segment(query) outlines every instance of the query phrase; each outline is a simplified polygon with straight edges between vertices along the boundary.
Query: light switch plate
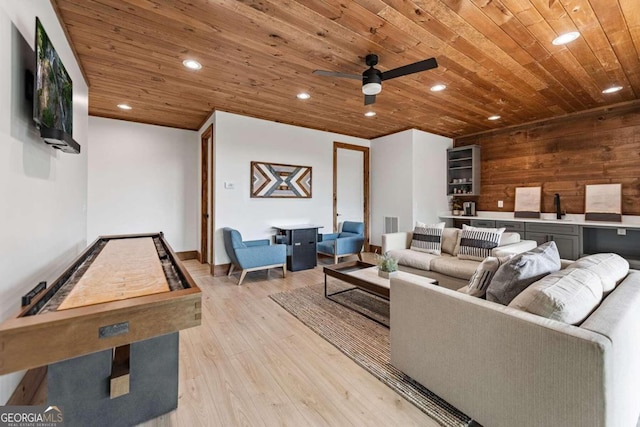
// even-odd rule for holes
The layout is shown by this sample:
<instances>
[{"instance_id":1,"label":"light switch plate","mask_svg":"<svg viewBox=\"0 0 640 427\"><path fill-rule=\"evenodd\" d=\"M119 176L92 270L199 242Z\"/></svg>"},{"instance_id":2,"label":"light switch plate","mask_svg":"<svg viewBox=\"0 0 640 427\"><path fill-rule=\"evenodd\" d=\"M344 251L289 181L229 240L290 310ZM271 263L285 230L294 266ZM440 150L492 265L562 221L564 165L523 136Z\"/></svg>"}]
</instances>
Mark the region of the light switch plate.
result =
<instances>
[{"instance_id":1,"label":"light switch plate","mask_svg":"<svg viewBox=\"0 0 640 427\"><path fill-rule=\"evenodd\" d=\"M235 188L235 184L232 182L224 182L224 188L230 190L236 189Z\"/></svg>"},{"instance_id":2,"label":"light switch plate","mask_svg":"<svg viewBox=\"0 0 640 427\"><path fill-rule=\"evenodd\" d=\"M499 200L498 203L498 208L503 208L504 205L502 200Z\"/></svg>"},{"instance_id":3,"label":"light switch plate","mask_svg":"<svg viewBox=\"0 0 640 427\"><path fill-rule=\"evenodd\" d=\"M617 235L624 236L626 235L626 229L622 228L618 228L617 231Z\"/></svg>"}]
</instances>

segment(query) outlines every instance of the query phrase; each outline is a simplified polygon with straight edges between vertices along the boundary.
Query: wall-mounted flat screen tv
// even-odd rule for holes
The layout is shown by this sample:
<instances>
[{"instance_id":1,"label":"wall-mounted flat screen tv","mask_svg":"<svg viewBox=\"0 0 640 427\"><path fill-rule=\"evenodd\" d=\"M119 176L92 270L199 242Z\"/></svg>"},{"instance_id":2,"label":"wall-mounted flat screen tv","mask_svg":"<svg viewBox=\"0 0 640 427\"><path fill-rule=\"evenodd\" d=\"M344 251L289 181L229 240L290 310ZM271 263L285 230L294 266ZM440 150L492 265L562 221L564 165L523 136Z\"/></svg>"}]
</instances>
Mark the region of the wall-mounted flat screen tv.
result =
<instances>
[{"instance_id":1,"label":"wall-mounted flat screen tv","mask_svg":"<svg viewBox=\"0 0 640 427\"><path fill-rule=\"evenodd\" d=\"M52 146L66 152L79 153L81 147L72 139L73 127L73 83L61 60L38 18L36 18L36 38L35 42L36 64L34 100L34 120L39 128L43 139Z\"/></svg>"}]
</instances>

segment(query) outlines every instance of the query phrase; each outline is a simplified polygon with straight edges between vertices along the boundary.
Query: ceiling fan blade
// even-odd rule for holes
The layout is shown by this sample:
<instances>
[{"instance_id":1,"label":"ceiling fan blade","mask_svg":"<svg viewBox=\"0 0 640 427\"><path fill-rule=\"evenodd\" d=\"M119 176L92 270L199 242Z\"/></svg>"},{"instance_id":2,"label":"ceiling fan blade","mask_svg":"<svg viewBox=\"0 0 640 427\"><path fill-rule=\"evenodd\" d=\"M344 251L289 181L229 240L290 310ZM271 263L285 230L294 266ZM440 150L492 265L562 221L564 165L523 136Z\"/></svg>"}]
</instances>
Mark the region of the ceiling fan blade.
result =
<instances>
[{"instance_id":1,"label":"ceiling fan blade","mask_svg":"<svg viewBox=\"0 0 640 427\"><path fill-rule=\"evenodd\" d=\"M415 73L432 69L439 67L435 58L431 58L429 59L410 64L390 70L386 71L382 73L382 80L387 80L398 77Z\"/></svg>"},{"instance_id":2,"label":"ceiling fan blade","mask_svg":"<svg viewBox=\"0 0 640 427\"><path fill-rule=\"evenodd\" d=\"M345 73L329 71L321 70L314 70L312 74L317 75L331 77L337 77L353 79L358 80L362 80L362 75L347 74Z\"/></svg>"},{"instance_id":3,"label":"ceiling fan blade","mask_svg":"<svg viewBox=\"0 0 640 427\"><path fill-rule=\"evenodd\" d=\"M376 101L376 95L365 95L364 98L364 106L374 104Z\"/></svg>"}]
</instances>

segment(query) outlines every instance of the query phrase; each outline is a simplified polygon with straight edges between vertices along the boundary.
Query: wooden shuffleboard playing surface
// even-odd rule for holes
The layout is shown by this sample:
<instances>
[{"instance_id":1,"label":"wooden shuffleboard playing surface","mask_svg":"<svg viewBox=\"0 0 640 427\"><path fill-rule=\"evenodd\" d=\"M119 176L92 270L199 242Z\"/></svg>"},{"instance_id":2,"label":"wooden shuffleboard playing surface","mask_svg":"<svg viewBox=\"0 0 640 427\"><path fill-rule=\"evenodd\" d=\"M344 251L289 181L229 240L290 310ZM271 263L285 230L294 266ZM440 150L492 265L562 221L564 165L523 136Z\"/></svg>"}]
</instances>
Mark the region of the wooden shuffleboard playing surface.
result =
<instances>
[{"instance_id":1,"label":"wooden shuffleboard playing surface","mask_svg":"<svg viewBox=\"0 0 640 427\"><path fill-rule=\"evenodd\" d=\"M160 293L170 291L168 283L152 237L137 238L115 239L108 242L79 281L60 305L57 310L64 310Z\"/></svg>"},{"instance_id":2,"label":"wooden shuffleboard playing surface","mask_svg":"<svg viewBox=\"0 0 640 427\"><path fill-rule=\"evenodd\" d=\"M0 375L41 366L158 337L199 325L201 321L201 292L160 232L133 235L101 236L81 253L46 289L41 291L13 317L0 323Z\"/></svg>"}]
</instances>

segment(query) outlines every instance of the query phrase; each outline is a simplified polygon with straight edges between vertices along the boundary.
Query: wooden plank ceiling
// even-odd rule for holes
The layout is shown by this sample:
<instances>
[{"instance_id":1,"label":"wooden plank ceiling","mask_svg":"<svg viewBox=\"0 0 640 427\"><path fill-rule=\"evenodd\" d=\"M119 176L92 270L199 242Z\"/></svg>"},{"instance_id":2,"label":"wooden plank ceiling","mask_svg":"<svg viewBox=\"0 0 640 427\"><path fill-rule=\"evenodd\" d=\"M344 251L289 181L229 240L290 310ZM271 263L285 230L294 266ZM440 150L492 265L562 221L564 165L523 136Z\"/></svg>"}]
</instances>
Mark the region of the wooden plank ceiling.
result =
<instances>
[{"instance_id":1,"label":"wooden plank ceiling","mask_svg":"<svg viewBox=\"0 0 640 427\"><path fill-rule=\"evenodd\" d=\"M51 0L67 31L90 86L90 115L197 130L214 109L371 139L409 128L455 137L639 99L640 89L640 1L632 0L255 0ZM363 58L369 53L380 55L379 70L383 71L434 56L440 65L437 69L386 81L375 105L364 107L360 81L311 75L316 68L360 75L366 68ZM557 35L578 30L582 36L568 45L554 46L551 42ZM198 72L185 69L181 62L191 57L204 65ZM603 95L602 90L615 85L624 87L617 93ZM448 85L442 93L429 91L434 84ZM311 93L311 100L296 100L297 92ZM115 105L128 102L134 109L122 112ZM370 108L378 114L374 118L363 117ZM495 113L503 118L494 122L486 119Z\"/></svg>"}]
</instances>

